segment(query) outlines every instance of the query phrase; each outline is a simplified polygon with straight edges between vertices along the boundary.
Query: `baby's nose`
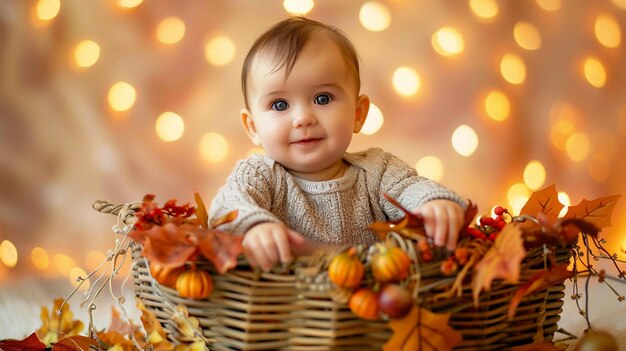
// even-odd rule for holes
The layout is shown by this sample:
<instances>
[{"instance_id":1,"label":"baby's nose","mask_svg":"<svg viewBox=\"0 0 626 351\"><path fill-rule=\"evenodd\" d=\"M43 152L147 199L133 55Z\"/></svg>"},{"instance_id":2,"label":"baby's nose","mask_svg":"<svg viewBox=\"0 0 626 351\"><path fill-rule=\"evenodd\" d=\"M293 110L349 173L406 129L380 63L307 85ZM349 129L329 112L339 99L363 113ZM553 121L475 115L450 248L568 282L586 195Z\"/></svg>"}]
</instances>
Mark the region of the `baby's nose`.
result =
<instances>
[{"instance_id":1,"label":"baby's nose","mask_svg":"<svg viewBox=\"0 0 626 351\"><path fill-rule=\"evenodd\" d=\"M313 125L317 123L317 119L314 113L311 109L305 108L296 110L293 123L294 127L300 127L309 126Z\"/></svg>"}]
</instances>

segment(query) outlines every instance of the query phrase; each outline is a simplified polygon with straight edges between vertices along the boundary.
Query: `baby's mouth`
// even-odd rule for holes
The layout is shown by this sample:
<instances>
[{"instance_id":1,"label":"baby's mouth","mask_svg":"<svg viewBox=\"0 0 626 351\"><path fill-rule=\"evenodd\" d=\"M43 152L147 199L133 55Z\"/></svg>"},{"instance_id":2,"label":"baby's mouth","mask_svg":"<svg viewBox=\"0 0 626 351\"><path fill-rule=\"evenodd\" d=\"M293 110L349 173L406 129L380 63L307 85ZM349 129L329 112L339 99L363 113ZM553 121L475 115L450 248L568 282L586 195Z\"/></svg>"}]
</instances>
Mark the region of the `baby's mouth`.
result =
<instances>
[{"instance_id":1,"label":"baby's mouth","mask_svg":"<svg viewBox=\"0 0 626 351\"><path fill-rule=\"evenodd\" d=\"M304 139L303 139L293 142L293 144L302 145L310 145L318 142L323 139L319 138L306 138Z\"/></svg>"}]
</instances>

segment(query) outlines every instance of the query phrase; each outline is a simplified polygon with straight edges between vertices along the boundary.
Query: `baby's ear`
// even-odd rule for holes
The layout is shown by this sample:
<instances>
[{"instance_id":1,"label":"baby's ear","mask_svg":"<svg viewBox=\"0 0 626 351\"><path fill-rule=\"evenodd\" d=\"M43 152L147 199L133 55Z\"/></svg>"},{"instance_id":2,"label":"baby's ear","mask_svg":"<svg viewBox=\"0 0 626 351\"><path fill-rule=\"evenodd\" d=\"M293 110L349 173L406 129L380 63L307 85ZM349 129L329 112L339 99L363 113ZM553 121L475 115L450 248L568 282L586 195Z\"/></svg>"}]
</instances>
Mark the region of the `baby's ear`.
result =
<instances>
[{"instance_id":1,"label":"baby's ear","mask_svg":"<svg viewBox=\"0 0 626 351\"><path fill-rule=\"evenodd\" d=\"M256 130L256 127L252 115L247 108L245 108L240 111L242 125L246 133L255 146L260 146L261 144L260 138Z\"/></svg>"},{"instance_id":2,"label":"baby's ear","mask_svg":"<svg viewBox=\"0 0 626 351\"><path fill-rule=\"evenodd\" d=\"M367 117L370 105L370 100L368 96L363 94L357 98L355 114L355 120L353 132L358 133L363 126Z\"/></svg>"}]
</instances>

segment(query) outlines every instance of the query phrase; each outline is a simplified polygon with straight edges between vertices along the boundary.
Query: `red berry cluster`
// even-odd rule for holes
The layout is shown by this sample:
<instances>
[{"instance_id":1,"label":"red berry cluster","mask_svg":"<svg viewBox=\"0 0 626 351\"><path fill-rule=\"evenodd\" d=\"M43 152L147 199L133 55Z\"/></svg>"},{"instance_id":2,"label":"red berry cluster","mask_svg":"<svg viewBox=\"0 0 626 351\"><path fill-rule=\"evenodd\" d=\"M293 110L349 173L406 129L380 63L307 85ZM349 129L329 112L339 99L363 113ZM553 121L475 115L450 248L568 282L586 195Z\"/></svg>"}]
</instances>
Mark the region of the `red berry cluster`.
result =
<instances>
[{"instance_id":1,"label":"red berry cluster","mask_svg":"<svg viewBox=\"0 0 626 351\"><path fill-rule=\"evenodd\" d=\"M447 275L451 275L456 273L459 266L465 265L469 260L470 254L470 250L465 247L457 247L454 251L454 255L449 257L441 263L441 270L443 274Z\"/></svg>"},{"instance_id":2,"label":"red berry cluster","mask_svg":"<svg viewBox=\"0 0 626 351\"><path fill-rule=\"evenodd\" d=\"M479 219L479 225L474 227L468 227L464 230L466 234L473 238L494 241L497 237L497 236L507 223L505 217L506 215L510 215L509 211L505 208L501 206L498 206L494 208L495 217L491 217L483 215Z\"/></svg>"},{"instance_id":3,"label":"red berry cluster","mask_svg":"<svg viewBox=\"0 0 626 351\"><path fill-rule=\"evenodd\" d=\"M433 260L434 258L434 254L433 250L431 246L426 239L421 239L423 240L418 240L416 244L415 243L416 248L420 255L421 261L424 262L429 262Z\"/></svg>"}]
</instances>

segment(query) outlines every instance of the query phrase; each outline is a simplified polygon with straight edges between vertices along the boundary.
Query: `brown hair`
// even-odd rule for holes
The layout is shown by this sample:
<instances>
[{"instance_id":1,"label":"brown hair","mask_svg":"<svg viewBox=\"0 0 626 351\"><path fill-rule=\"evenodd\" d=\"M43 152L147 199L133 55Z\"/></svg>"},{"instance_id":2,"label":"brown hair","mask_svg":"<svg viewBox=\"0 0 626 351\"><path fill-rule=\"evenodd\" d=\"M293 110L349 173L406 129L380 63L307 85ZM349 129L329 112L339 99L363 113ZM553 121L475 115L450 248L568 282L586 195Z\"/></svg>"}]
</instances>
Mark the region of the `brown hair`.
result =
<instances>
[{"instance_id":1,"label":"brown hair","mask_svg":"<svg viewBox=\"0 0 626 351\"><path fill-rule=\"evenodd\" d=\"M246 106L248 107L247 97L248 75L251 68L252 62L259 53L264 51L269 54L273 54L276 64L276 72L286 66L286 75L288 76L292 69L299 55L311 38L313 33L322 32L328 34L332 40L336 43L345 59L347 67L353 72L356 81L357 93L360 89L360 80L359 59L353 44L341 30L333 26L302 17L291 17L278 22L262 34L253 44L246 56L243 64L241 81L243 94Z\"/></svg>"}]
</instances>

